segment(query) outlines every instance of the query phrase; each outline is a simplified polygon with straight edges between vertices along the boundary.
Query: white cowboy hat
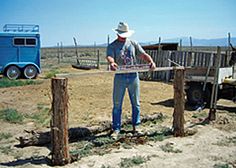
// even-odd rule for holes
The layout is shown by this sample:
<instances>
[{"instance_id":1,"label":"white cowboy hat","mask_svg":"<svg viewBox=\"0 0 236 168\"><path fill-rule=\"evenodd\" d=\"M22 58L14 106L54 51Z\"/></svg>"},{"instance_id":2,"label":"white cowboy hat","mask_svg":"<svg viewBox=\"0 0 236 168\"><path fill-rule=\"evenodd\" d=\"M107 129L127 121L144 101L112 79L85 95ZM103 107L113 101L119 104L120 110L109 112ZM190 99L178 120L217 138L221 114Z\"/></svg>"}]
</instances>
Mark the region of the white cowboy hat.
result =
<instances>
[{"instance_id":1,"label":"white cowboy hat","mask_svg":"<svg viewBox=\"0 0 236 168\"><path fill-rule=\"evenodd\" d=\"M127 23L121 22L118 24L118 28L116 29L111 29L121 37L126 38L131 36L134 32L134 30L129 30L129 27Z\"/></svg>"}]
</instances>

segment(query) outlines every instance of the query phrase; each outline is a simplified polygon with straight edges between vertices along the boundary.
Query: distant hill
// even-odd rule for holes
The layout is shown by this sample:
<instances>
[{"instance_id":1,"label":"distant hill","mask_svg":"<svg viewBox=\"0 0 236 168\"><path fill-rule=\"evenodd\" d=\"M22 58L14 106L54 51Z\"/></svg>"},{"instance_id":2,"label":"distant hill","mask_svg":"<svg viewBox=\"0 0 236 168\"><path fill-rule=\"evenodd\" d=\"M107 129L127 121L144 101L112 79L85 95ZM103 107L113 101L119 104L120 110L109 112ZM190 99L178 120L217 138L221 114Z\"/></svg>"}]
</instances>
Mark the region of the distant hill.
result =
<instances>
[{"instance_id":1,"label":"distant hill","mask_svg":"<svg viewBox=\"0 0 236 168\"><path fill-rule=\"evenodd\" d=\"M228 39L226 38L207 39L202 39L192 38L192 42L193 46L228 46ZM162 40L161 42L168 43L168 42L172 43L174 42L179 43L181 38L182 40L182 46L190 46L190 41L189 37L184 37L180 38L175 38ZM139 43L143 46L147 45L156 44L159 42L157 41L150 41L146 42L141 42ZM236 46L236 37L232 37L231 40L232 45L235 46ZM97 44L96 47L107 47L107 43L102 43L104 44ZM89 47L94 48L94 45L80 45L77 47ZM70 45L72 46L63 46L66 47L74 47L74 45ZM58 47L56 46L51 46L54 47ZM46 48L48 47L43 47Z\"/></svg>"},{"instance_id":2,"label":"distant hill","mask_svg":"<svg viewBox=\"0 0 236 168\"><path fill-rule=\"evenodd\" d=\"M228 46L228 39L226 38L208 39L202 39L192 38L192 42L193 46ZM161 42L178 42L179 44L180 40L181 39L182 39L182 45L185 46L190 46L190 39L188 37L184 37L182 38L176 38L164 40ZM231 43L234 45L232 46L236 46L236 37L232 37L231 39Z\"/></svg>"}]
</instances>

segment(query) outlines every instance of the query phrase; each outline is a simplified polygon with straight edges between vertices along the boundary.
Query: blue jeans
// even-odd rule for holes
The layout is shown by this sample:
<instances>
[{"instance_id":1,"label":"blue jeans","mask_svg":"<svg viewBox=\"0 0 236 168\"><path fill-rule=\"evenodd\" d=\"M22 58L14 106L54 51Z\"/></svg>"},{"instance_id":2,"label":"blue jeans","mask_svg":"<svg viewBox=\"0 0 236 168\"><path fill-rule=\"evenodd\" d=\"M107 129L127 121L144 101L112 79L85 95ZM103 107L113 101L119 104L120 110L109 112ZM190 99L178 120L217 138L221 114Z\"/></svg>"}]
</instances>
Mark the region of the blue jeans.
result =
<instances>
[{"instance_id":1,"label":"blue jeans","mask_svg":"<svg viewBox=\"0 0 236 168\"><path fill-rule=\"evenodd\" d=\"M128 89L129 97L131 102L132 108L132 122L133 126L140 124L140 89L139 78L138 73L130 73L128 74L116 74L114 78L113 91L113 102L112 121L112 126L113 130L120 130L121 128L121 119L122 109L123 99L125 94L126 88Z\"/></svg>"}]
</instances>

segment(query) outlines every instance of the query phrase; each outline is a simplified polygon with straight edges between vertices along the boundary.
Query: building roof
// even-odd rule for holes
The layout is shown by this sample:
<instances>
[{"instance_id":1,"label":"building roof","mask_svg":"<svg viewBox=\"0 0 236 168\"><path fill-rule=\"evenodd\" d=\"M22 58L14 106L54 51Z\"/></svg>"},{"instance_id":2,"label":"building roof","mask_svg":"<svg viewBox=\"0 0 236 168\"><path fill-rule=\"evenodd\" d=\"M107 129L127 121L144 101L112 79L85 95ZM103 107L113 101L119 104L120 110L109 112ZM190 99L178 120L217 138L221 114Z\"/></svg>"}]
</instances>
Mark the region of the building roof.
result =
<instances>
[{"instance_id":1,"label":"building roof","mask_svg":"<svg viewBox=\"0 0 236 168\"><path fill-rule=\"evenodd\" d=\"M160 43L160 49L163 50L177 50L178 48L178 43ZM150 45L142 46L144 50L158 50L159 46L159 43Z\"/></svg>"}]
</instances>

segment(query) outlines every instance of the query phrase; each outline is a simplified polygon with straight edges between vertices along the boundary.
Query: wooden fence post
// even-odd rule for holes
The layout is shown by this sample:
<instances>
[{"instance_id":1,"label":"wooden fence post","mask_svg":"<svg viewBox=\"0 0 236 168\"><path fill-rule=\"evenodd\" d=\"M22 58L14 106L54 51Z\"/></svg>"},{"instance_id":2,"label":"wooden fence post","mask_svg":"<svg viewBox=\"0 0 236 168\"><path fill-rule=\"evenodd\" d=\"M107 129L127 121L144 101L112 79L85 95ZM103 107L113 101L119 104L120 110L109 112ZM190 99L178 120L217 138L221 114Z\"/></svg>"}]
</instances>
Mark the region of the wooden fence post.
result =
<instances>
[{"instance_id":1,"label":"wooden fence post","mask_svg":"<svg viewBox=\"0 0 236 168\"><path fill-rule=\"evenodd\" d=\"M69 147L68 136L68 93L67 89L68 79L66 78L52 78L51 84L52 90L52 98L53 96L52 105L52 113L51 126L51 130L52 158L52 164L55 165L64 165L70 163Z\"/></svg>"},{"instance_id":2,"label":"wooden fence post","mask_svg":"<svg viewBox=\"0 0 236 168\"><path fill-rule=\"evenodd\" d=\"M214 64L215 71L213 84L212 88L211 97L209 113L208 117L209 121L212 121L216 119L217 100L218 95L218 91L219 83L218 85L219 76L219 72L221 61L221 49L218 45L217 47L217 54L215 60L215 66Z\"/></svg>"},{"instance_id":3,"label":"wooden fence post","mask_svg":"<svg viewBox=\"0 0 236 168\"><path fill-rule=\"evenodd\" d=\"M98 49L97 52L97 69L100 69L100 54Z\"/></svg>"},{"instance_id":4,"label":"wooden fence post","mask_svg":"<svg viewBox=\"0 0 236 168\"><path fill-rule=\"evenodd\" d=\"M173 128L174 136L184 136L184 108L185 104L184 97L184 80L185 70L183 69L177 69L175 70L174 81L174 105L173 122Z\"/></svg>"},{"instance_id":5,"label":"wooden fence post","mask_svg":"<svg viewBox=\"0 0 236 168\"><path fill-rule=\"evenodd\" d=\"M60 64L60 47L58 42L57 44L57 52L58 64Z\"/></svg>"}]
</instances>

